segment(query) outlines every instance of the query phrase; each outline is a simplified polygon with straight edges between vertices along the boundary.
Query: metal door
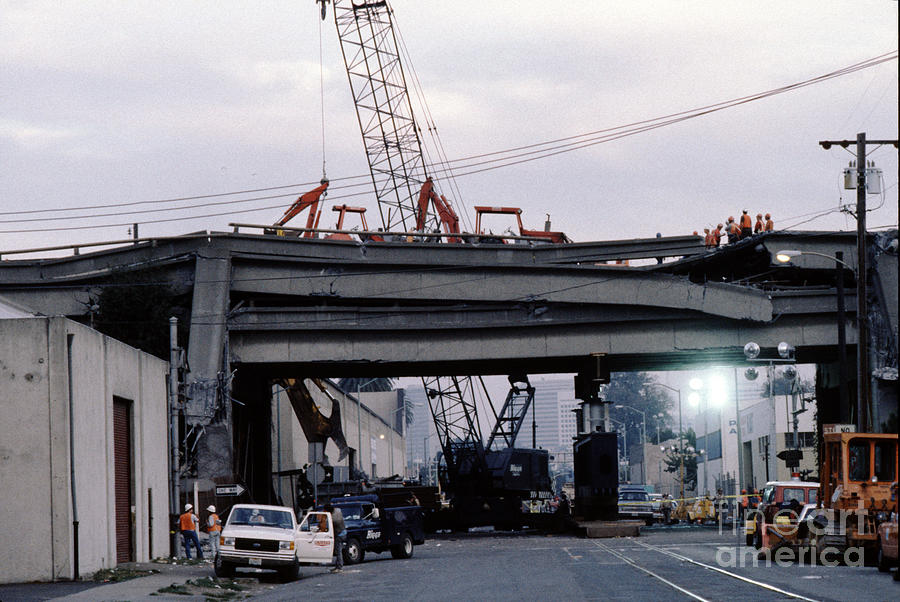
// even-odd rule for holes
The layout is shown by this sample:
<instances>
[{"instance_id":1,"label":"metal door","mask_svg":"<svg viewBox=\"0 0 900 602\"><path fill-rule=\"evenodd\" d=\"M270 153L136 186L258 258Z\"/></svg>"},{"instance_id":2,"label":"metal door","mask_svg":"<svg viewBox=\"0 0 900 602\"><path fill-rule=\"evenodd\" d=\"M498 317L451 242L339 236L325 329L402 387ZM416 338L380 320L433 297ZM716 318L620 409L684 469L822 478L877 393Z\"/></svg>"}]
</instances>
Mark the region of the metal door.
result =
<instances>
[{"instance_id":1,"label":"metal door","mask_svg":"<svg viewBox=\"0 0 900 602\"><path fill-rule=\"evenodd\" d=\"M131 405L129 401L117 398L113 398L114 438L114 468L116 559L117 563L130 562L134 560L133 545L132 512L133 501L132 497L131 418Z\"/></svg>"}]
</instances>

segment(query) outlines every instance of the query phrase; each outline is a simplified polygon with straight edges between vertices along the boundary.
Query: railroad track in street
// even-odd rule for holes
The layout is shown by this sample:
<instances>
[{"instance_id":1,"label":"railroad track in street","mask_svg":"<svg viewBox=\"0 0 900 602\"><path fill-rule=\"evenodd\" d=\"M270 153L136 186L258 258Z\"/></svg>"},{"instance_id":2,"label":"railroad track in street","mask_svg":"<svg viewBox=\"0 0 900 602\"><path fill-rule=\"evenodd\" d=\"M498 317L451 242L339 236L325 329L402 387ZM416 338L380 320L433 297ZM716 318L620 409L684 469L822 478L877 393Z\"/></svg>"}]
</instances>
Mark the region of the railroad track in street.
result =
<instances>
[{"instance_id":1,"label":"railroad track in street","mask_svg":"<svg viewBox=\"0 0 900 602\"><path fill-rule=\"evenodd\" d=\"M638 552L648 551L661 555L656 560L645 556L638 558L627 553L617 544L608 544L598 541L593 542L596 547L656 580L694 600L706 602L723 598L721 586L724 579L737 581L729 584L727 598L732 599L758 599L765 594L761 590L769 591L774 597L814 602L815 599L784 589L773 584L746 577L718 566L702 562L662 547L645 543L635 539L628 542L636 546L631 549Z\"/></svg>"}]
</instances>

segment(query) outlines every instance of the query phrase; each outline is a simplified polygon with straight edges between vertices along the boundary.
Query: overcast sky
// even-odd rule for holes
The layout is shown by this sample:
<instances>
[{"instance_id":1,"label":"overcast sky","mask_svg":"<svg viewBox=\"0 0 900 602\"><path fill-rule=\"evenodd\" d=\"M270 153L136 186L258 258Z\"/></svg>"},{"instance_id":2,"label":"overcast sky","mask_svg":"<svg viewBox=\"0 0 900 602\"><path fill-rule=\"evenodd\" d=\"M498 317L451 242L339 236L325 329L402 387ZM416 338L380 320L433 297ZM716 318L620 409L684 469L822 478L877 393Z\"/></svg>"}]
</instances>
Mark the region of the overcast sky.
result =
<instances>
[{"instance_id":1,"label":"overcast sky","mask_svg":"<svg viewBox=\"0 0 900 602\"><path fill-rule=\"evenodd\" d=\"M60 213L9 214L13 212L106 205L314 182L323 175L318 10L313 0L184 2L0 1L0 239L0 251L126 237L127 226L97 227L139 221L144 236L227 229L228 222L273 223L304 187L287 189L284 198L175 211L176 204L86 210L82 214L114 213L84 221ZM545 0L421 2L394 0L395 17L427 99L448 158L460 158L612 127L691 109L802 81L898 49L896 0L785 2L549 2ZM550 158L456 179L458 189L439 183L461 212L476 204L522 206L527 226L540 228L550 212L554 227L581 241L685 234L741 212L771 212L779 228L856 200L841 188L841 171L853 157L844 149L821 150L818 140L854 138L859 131L873 138L898 138L898 65L895 59L877 67L703 117ZM327 176L333 179L369 173L330 12L323 29ZM897 225L897 150L882 147L871 156L885 172L886 202L868 216L870 226ZM856 229L851 217L835 212L795 227L803 229ZM370 209L370 223L378 221L373 194L352 199ZM91 229L39 232L25 230L91 225ZM165 213L125 214L126 210L162 209ZM326 211L321 226L334 225Z\"/></svg>"}]
</instances>

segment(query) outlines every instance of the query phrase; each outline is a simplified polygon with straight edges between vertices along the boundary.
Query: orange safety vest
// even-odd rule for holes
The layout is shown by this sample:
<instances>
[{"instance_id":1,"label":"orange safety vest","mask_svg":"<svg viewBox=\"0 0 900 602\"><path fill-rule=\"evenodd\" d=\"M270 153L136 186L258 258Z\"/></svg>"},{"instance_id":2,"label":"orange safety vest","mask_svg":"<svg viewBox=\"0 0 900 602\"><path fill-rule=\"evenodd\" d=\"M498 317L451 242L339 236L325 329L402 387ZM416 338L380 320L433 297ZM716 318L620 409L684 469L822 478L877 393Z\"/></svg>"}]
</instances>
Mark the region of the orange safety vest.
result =
<instances>
[{"instance_id":1,"label":"orange safety vest","mask_svg":"<svg viewBox=\"0 0 900 602\"><path fill-rule=\"evenodd\" d=\"M755 224L754 227L754 233L758 233L763 231L764 227L763 223L761 219L758 219Z\"/></svg>"},{"instance_id":2,"label":"orange safety vest","mask_svg":"<svg viewBox=\"0 0 900 602\"><path fill-rule=\"evenodd\" d=\"M211 519L212 525L208 525L208 532L213 533L221 531L221 525L217 524L220 520L217 514L213 513L208 517L208 523Z\"/></svg>"},{"instance_id":3,"label":"orange safety vest","mask_svg":"<svg viewBox=\"0 0 900 602\"><path fill-rule=\"evenodd\" d=\"M770 218L766 223L765 227L765 231L774 231L774 223Z\"/></svg>"},{"instance_id":4,"label":"orange safety vest","mask_svg":"<svg viewBox=\"0 0 900 602\"><path fill-rule=\"evenodd\" d=\"M742 214L740 221L740 226L743 230L743 228L750 229L752 224L750 214Z\"/></svg>"},{"instance_id":5,"label":"orange safety vest","mask_svg":"<svg viewBox=\"0 0 900 602\"><path fill-rule=\"evenodd\" d=\"M179 525L181 531L195 531L194 518L192 512L186 512L179 516Z\"/></svg>"},{"instance_id":6,"label":"orange safety vest","mask_svg":"<svg viewBox=\"0 0 900 602\"><path fill-rule=\"evenodd\" d=\"M740 233L740 229L736 222L731 222L728 226L728 232L730 236L733 235L739 235Z\"/></svg>"}]
</instances>

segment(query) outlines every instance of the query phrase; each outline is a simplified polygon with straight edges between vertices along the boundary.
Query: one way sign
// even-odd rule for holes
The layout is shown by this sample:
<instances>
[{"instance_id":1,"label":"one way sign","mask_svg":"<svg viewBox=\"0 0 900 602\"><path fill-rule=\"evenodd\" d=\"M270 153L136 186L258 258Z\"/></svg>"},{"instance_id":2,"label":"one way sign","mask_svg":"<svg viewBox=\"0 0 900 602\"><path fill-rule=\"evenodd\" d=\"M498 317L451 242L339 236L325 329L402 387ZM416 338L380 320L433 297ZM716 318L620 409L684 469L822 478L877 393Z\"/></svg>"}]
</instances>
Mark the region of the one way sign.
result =
<instances>
[{"instance_id":1,"label":"one way sign","mask_svg":"<svg viewBox=\"0 0 900 602\"><path fill-rule=\"evenodd\" d=\"M216 496L238 496L242 494L245 490L245 488L238 484L233 485L226 485L216 486L215 491Z\"/></svg>"}]
</instances>

